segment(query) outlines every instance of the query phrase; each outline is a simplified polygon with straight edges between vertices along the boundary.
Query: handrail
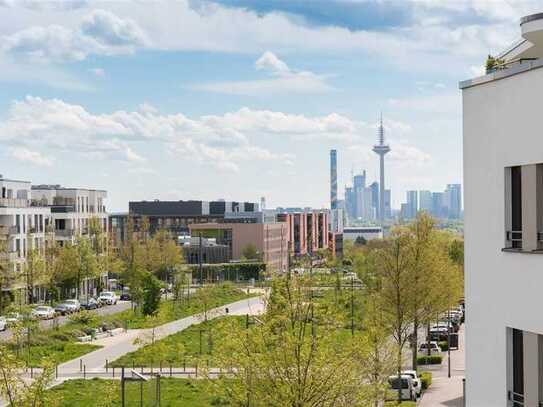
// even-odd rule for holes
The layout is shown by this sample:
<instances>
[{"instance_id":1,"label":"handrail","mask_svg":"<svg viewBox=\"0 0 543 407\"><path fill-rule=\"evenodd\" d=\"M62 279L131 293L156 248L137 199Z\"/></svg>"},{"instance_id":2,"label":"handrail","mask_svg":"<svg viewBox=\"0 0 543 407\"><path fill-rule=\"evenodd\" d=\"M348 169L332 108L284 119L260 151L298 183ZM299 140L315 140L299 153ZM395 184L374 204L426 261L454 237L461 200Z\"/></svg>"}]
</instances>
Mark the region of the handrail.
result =
<instances>
[{"instance_id":1,"label":"handrail","mask_svg":"<svg viewBox=\"0 0 543 407\"><path fill-rule=\"evenodd\" d=\"M506 231L506 239L507 241L516 242L522 242L522 231Z\"/></svg>"},{"instance_id":2,"label":"handrail","mask_svg":"<svg viewBox=\"0 0 543 407\"><path fill-rule=\"evenodd\" d=\"M524 399L524 394L518 393L515 392L510 390L509 392L508 390L508 401L509 401L513 402L512 407L524 407L525 400Z\"/></svg>"}]
</instances>

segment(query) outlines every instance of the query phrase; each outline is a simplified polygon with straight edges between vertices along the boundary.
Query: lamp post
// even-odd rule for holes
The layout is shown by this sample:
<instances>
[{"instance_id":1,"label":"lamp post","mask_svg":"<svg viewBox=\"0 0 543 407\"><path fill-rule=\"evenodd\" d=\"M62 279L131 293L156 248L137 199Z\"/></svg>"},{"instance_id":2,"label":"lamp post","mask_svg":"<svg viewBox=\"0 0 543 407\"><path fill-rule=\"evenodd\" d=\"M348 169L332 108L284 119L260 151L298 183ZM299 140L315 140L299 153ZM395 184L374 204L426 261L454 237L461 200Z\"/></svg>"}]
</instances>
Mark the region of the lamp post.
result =
<instances>
[{"instance_id":1,"label":"lamp post","mask_svg":"<svg viewBox=\"0 0 543 407\"><path fill-rule=\"evenodd\" d=\"M451 378L451 349L450 332L451 328L450 313L450 307L449 305L448 315L448 319L447 323L448 331L447 337L448 341L448 378Z\"/></svg>"}]
</instances>

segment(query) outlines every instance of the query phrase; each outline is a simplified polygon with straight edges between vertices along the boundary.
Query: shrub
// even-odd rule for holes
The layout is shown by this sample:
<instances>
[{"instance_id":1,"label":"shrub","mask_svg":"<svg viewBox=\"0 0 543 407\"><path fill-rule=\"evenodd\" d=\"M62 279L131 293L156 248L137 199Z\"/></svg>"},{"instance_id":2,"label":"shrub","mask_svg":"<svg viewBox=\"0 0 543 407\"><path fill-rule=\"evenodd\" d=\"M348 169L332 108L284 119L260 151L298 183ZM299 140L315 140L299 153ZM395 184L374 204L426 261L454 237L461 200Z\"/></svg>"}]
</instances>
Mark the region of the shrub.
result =
<instances>
[{"instance_id":1,"label":"shrub","mask_svg":"<svg viewBox=\"0 0 543 407\"><path fill-rule=\"evenodd\" d=\"M430 372L422 372L419 374L421 381L422 390L427 390L430 386L432 382L432 373Z\"/></svg>"},{"instance_id":2,"label":"shrub","mask_svg":"<svg viewBox=\"0 0 543 407\"><path fill-rule=\"evenodd\" d=\"M438 346L440 347L442 351L448 351L448 341L440 341L439 343L438 341Z\"/></svg>"},{"instance_id":3,"label":"shrub","mask_svg":"<svg viewBox=\"0 0 543 407\"><path fill-rule=\"evenodd\" d=\"M79 323L85 325L91 325L97 321L97 315L86 310L84 310L77 313L72 314L69 318L71 322L75 323Z\"/></svg>"},{"instance_id":4,"label":"shrub","mask_svg":"<svg viewBox=\"0 0 543 407\"><path fill-rule=\"evenodd\" d=\"M430 356L418 356L417 359L417 363L420 365L430 365L441 364L442 362L442 356L434 355Z\"/></svg>"},{"instance_id":5,"label":"shrub","mask_svg":"<svg viewBox=\"0 0 543 407\"><path fill-rule=\"evenodd\" d=\"M142 310L144 315L151 315L155 314L158 310L160 305L161 293L160 289L161 287L160 282L157 278L152 275L147 275L144 281L143 306Z\"/></svg>"}]
</instances>

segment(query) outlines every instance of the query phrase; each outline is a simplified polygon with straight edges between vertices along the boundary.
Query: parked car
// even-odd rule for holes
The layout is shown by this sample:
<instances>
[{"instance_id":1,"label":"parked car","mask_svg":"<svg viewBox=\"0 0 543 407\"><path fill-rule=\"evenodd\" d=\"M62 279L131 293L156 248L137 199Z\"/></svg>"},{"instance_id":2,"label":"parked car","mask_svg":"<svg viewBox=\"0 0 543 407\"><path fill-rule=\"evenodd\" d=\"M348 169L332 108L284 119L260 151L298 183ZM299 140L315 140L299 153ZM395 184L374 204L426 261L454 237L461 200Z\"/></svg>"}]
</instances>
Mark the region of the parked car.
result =
<instances>
[{"instance_id":1,"label":"parked car","mask_svg":"<svg viewBox=\"0 0 543 407\"><path fill-rule=\"evenodd\" d=\"M55 310L52 307L48 306L38 306L31 311L31 315L33 318L40 319L50 319L54 318L55 314Z\"/></svg>"},{"instance_id":2,"label":"parked car","mask_svg":"<svg viewBox=\"0 0 543 407\"><path fill-rule=\"evenodd\" d=\"M455 320L451 319L450 324L451 329L451 333L453 333L458 332L460 327L458 322ZM441 326L448 327L448 321L446 320L441 320L435 325Z\"/></svg>"},{"instance_id":3,"label":"parked car","mask_svg":"<svg viewBox=\"0 0 543 407\"><path fill-rule=\"evenodd\" d=\"M22 318L21 314L20 314L16 312L11 312L6 315L5 319L8 327L15 324L21 320Z\"/></svg>"},{"instance_id":4,"label":"parked car","mask_svg":"<svg viewBox=\"0 0 543 407\"><path fill-rule=\"evenodd\" d=\"M430 350L430 355L440 355L442 351L437 342L435 341L430 341L430 343L426 342L421 343L419 347L419 354L424 355L428 355L428 345Z\"/></svg>"},{"instance_id":5,"label":"parked car","mask_svg":"<svg viewBox=\"0 0 543 407\"><path fill-rule=\"evenodd\" d=\"M72 313L73 311L72 307L65 303L60 303L56 305L54 309L57 314L62 315L66 315Z\"/></svg>"},{"instance_id":6,"label":"parked car","mask_svg":"<svg viewBox=\"0 0 543 407\"><path fill-rule=\"evenodd\" d=\"M7 322L5 317L4 316L0 316L0 331L5 331L7 327Z\"/></svg>"},{"instance_id":7,"label":"parked car","mask_svg":"<svg viewBox=\"0 0 543 407\"><path fill-rule=\"evenodd\" d=\"M447 340L449 330L446 326L436 325L431 328L429 332L430 339L433 341L442 341Z\"/></svg>"},{"instance_id":8,"label":"parked car","mask_svg":"<svg viewBox=\"0 0 543 407\"><path fill-rule=\"evenodd\" d=\"M81 308L81 304L80 304L79 300L75 299L69 299L64 301L64 304L68 305L68 306L71 310L71 312L79 312Z\"/></svg>"},{"instance_id":9,"label":"parked car","mask_svg":"<svg viewBox=\"0 0 543 407\"><path fill-rule=\"evenodd\" d=\"M91 297L85 300L81 303L81 307L86 310L91 310L96 309L101 307L101 303L96 299Z\"/></svg>"},{"instance_id":10,"label":"parked car","mask_svg":"<svg viewBox=\"0 0 543 407\"><path fill-rule=\"evenodd\" d=\"M399 379L395 374L394 376L389 376L388 382L390 387L389 396L386 398L392 400L397 398L398 389L402 389L400 395L402 401L403 400L416 401L416 392L413 384L413 380L411 376L407 375L401 375Z\"/></svg>"},{"instance_id":11,"label":"parked car","mask_svg":"<svg viewBox=\"0 0 543 407\"><path fill-rule=\"evenodd\" d=\"M413 385L417 397L421 397L422 391L422 382L418 375L417 371L415 370L405 370L401 372L402 376L404 375L411 376L413 380Z\"/></svg>"},{"instance_id":12,"label":"parked car","mask_svg":"<svg viewBox=\"0 0 543 407\"><path fill-rule=\"evenodd\" d=\"M115 293L110 291L104 291L99 295L98 299L102 304L113 305L117 303L118 299Z\"/></svg>"},{"instance_id":13,"label":"parked car","mask_svg":"<svg viewBox=\"0 0 543 407\"><path fill-rule=\"evenodd\" d=\"M129 291L125 290L125 292L124 290L120 296L120 300L123 301L129 301L131 300L131 296Z\"/></svg>"}]
</instances>

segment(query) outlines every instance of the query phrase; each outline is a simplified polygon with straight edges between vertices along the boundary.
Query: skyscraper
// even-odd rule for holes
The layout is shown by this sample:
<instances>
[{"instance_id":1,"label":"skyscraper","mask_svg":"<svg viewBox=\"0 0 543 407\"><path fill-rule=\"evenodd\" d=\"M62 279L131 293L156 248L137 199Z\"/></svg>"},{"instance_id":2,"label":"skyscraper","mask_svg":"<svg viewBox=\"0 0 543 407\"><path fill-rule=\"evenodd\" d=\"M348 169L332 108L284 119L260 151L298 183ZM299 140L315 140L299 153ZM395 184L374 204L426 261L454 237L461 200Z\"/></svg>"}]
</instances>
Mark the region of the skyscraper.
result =
<instances>
[{"instance_id":1,"label":"skyscraper","mask_svg":"<svg viewBox=\"0 0 543 407\"><path fill-rule=\"evenodd\" d=\"M373 152L380 156L380 168L379 201L379 209L378 214L381 225L385 224L384 223L385 213L385 179L384 156L390 151L390 147L385 144L384 126L383 125L382 115L381 114L380 122L378 130L378 143L373 148Z\"/></svg>"},{"instance_id":2,"label":"skyscraper","mask_svg":"<svg viewBox=\"0 0 543 407\"><path fill-rule=\"evenodd\" d=\"M431 191L426 190L423 190L419 191L419 209L420 211L424 211L431 215L432 211L432 195Z\"/></svg>"},{"instance_id":3,"label":"skyscraper","mask_svg":"<svg viewBox=\"0 0 543 407\"><path fill-rule=\"evenodd\" d=\"M442 192L433 192L432 195L432 216L433 216L438 219L443 218L446 216L445 211L446 213L446 209L444 205L444 193Z\"/></svg>"},{"instance_id":4,"label":"skyscraper","mask_svg":"<svg viewBox=\"0 0 543 407\"><path fill-rule=\"evenodd\" d=\"M407 201L407 214L406 218L411 219L415 218L417 214L418 208L418 195L417 191L407 191L406 195Z\"/></svg>"},{"instance_id":5,"label":"skyscraper","mask_svg":"<svg viewBox=\"0 0 543 407\"><path fill-rule=\"evenodd\" d=\"M385 192L385 219L390 219L392 218L391 199L391 191L390 189L386 189Z\"/></svg>"},{"instance_id":6,"label":"skyscraper","mask_svg":"<svg viewBox=\"0 0 543 407\"><path fill-rule=\"evenodd\" d=\"M331 209L337 209L337 151L333 148L330 152L330 199Z\"/></svg>"},{"instance_id":7,"label":"skyscraper","mask_svg":"<svg viewBox=\"0 0 543 407\"><path fill-rule=\"evenodd\" d=\"M460 218L462 202L461 191L461 184L448 184L445 193L446 201L445 203L447 207L448 211L448 217L452 219L458 219Z\"/></svg>"}]
</instances>

